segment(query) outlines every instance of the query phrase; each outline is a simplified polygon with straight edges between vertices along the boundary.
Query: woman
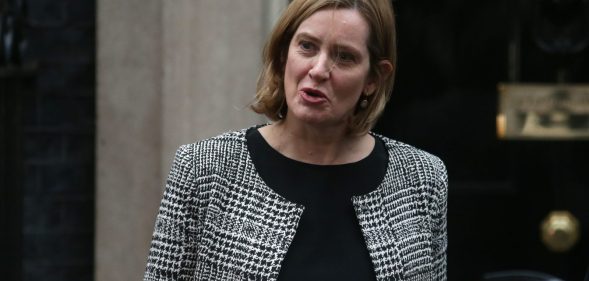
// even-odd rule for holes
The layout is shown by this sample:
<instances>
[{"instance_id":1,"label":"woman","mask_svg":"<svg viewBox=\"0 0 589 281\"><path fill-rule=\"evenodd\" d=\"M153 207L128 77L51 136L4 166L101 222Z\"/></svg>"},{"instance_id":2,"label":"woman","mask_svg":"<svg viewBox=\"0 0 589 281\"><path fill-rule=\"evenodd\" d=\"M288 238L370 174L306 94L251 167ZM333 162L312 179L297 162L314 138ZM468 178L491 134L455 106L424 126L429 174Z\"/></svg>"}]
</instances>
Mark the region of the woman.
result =
<instances>
[{"instance_id":1,"label":"woman","mask_svg":"<svg viewBox=\"0 0 589 281\"><path fill-rule=\"evenodd\" d=\"M392 8L388 0L294 0L279 19L264 50L264 69L260 77L253 109L274 121L270 124L241 130L180 147L170 173L156 223L145 280L446 280L446 213L447 179L444 165L437 157L402 143L369 132L381 113L392 89L395 58L394 20Z\"/></svg>"}]
</instances>

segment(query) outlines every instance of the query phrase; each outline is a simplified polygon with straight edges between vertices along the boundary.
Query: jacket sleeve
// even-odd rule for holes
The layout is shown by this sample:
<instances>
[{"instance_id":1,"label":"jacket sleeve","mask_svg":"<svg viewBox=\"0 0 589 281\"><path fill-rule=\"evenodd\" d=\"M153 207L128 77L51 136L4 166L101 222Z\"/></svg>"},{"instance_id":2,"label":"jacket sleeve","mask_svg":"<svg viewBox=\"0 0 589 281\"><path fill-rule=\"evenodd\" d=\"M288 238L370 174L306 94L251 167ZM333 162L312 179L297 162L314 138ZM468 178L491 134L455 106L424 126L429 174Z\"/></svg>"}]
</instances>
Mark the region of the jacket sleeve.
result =
<instances>
[{"instance_id":1,"label":"jacket sleeve","mask_svg":"<svg viewBox=\"0 0 589 281\"><path fill-rule=\"evenodd\" d=\"M194 193L195 187L195 171L194 158L191 145L184 145L178 149L166 182L164 194L158 212L148 258L144 281L179 280L189 280L196 263L196 246L189 241L189 230L194 224L194 219L189 213L191 201L195 199Z\"/></svg>"},{"instance_id":2,"label":"jacket sleeve","mask_svg":"<svg viewBox=\"0 0 589 281\"><path fill-rule=\"evenodd\" d=\"M447 208L448 186L448 178L446 169L443 162L438 159L437 182L433 195L433 211L432 218L433 226L432 237L433 263L432 267L434 276L433 280L447 280L447 265L446 261L447 249Z\"/></svg>"}]
</instances>

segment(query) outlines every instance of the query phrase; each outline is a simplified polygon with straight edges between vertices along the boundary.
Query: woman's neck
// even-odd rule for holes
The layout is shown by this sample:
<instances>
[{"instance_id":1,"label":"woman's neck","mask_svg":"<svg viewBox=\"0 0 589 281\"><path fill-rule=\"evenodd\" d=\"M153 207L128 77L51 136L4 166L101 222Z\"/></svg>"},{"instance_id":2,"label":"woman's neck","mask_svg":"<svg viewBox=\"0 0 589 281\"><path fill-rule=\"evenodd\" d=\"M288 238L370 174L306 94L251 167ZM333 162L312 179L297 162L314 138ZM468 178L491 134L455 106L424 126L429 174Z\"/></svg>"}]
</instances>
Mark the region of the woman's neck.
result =
<instances>
[{"instance_id":1,"label":"woman's neck","mask_svg":"<svg viewBox=\"0 0 589 281\"><path fill-rule=\"evenodd\" d=\"M319 128L306 124L301 125L290 123L285 120L260 128L259 131L267 142L276 150L280 153L289 158L306 163L322 165L333 165L351 163L356 162L368 156L374 147L374 138L368 134L360 136L353 136L348 134L344 128L328 127L323 127Z\"/></svg>"}]
</instances>

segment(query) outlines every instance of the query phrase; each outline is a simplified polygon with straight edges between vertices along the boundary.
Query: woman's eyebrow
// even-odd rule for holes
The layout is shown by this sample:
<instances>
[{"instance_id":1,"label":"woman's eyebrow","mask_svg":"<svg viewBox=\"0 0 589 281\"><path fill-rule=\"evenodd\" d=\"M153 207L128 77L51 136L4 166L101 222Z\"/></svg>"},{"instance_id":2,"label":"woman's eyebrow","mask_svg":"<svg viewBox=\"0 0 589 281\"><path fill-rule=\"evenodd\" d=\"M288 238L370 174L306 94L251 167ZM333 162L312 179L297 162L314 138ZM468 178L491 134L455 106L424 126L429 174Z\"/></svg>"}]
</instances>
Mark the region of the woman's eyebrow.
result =
<instances>
[{"instance_id":1,"label":"woman's eyebrow","mask_svg":"<svg viewBox=\"0 0 589 281\"><path fill-rule=\"evenodd\" d=\"M361 50L353 45L345 42L336 42L335 46L334 44L335 49L353 52L353 53L357 54L361 54ZM295 40L306 39L306 40L310 40L316 42L320 42L321 40L317 37L310 33L306 31L302 31L302 32L297 33L294 37Z\"/></svg>"},{"instance_id":2,"label":"woman's eyebrow","mask_svg":"<svg viewBox=\"0 0 589 281\"><path fill-rule=\"evenodd\" d=\"M302 39L300 38L308 39L314 41L321 41L318 38L310 33L306 32L302 31L304 32L297 33L295 36L295 39Z\"/></svg>"},{"instance_id":3,"label":"woman's eyebrow","mask_svg":"<svg viewBox=\"0 0 589 281\"><path fill-rule=\"evenodd\" d=\"M340 43L334 45L337 50L340 50L355 53L353 54L360 55L361 53L361 51L357 48L352 45L348 44L344 44Z\"/></svg>"}]
</instances>

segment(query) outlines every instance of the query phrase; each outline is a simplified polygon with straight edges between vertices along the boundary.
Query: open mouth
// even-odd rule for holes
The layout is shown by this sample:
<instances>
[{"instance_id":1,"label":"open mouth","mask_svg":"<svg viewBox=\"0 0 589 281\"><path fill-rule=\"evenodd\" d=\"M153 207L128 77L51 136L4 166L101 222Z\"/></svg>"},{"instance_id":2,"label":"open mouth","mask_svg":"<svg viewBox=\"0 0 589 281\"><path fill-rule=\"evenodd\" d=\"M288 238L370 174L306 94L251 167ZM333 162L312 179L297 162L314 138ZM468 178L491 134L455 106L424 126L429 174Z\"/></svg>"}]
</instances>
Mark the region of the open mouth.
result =
<instances>
[{"instance_id":1,"label":"open mouth","mask_svg":"<svg viewBox=\"0 0 589 281\"><path fill-rule=\"evenodd\" d=\"M317 93L310 91L305 91L306 94L313 97L321 97L321 95Z\"/></svg>"},{"instance_id":2,"label":"open mouth","mask_svg":"<svg viewBox=\"0 0 589 281\"><path fill-rule=\"evenodd\" d=\"M307 88L303 89L303 91L306 95L307 95L311 97L318 98L325 98L325 96L321 91L313 89Z\"/></svg>"}]
</instances>

